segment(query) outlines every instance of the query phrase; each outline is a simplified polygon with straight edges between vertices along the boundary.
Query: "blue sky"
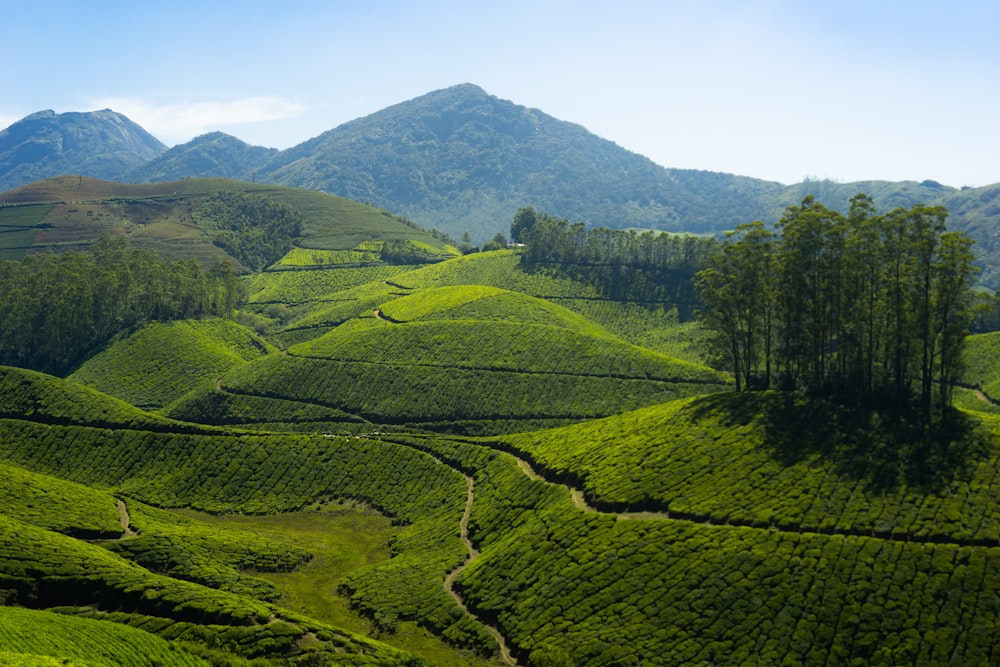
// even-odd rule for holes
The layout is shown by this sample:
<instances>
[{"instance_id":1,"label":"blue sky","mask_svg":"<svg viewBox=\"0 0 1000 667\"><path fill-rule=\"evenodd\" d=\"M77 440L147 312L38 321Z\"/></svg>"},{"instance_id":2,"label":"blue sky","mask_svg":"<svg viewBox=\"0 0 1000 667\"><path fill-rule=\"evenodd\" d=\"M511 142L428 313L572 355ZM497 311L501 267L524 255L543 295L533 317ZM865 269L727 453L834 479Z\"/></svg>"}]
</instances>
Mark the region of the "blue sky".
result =
<instances>
[{"instance_id":1,"label":"blue sky","mask_svg":"<svg viewBox=\"0 0 1000 667\"><path fill-rule=\"evenodd\" d=\"M594 1L507 0L503 3L435 0L301 1L102 1L2 0L3 38L0 42L0 128L43 108L63 112L111 108L130 117L170 146L219 129L256 145L286 148L350 120L437 89L469 81L489 93L578 124L664 166L726 172L791 183L807 178L913 180L933 179L954 186L1000 183L1000 3L989 1L724 0Z\"/></svg>"}]
</instances>

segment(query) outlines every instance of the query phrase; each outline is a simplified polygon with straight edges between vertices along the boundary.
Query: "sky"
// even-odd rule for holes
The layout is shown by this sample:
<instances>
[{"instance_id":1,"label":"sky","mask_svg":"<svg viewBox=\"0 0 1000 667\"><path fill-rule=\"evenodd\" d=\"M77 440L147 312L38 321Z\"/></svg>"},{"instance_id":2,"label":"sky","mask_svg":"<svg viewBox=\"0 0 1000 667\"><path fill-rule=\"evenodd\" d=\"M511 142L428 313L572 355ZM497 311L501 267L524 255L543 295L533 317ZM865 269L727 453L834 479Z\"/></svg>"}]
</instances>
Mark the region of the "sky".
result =
<instances>
[{"instance_id":1,"label":"sky","mask_svg":"<svg viewBox=\"0 0 1000 667\"><path fill-rule=\"evenodd\" d=\"M731 173L791 184L808 179L861 180L933 180L955 187L1000 183L1000 4L994 0L577 0L507 0L500 2L433 0L131 1L0 0L3 27L0 47L0 129L38 110L87 111L109 108L126 115L170 147L216 129L255 145L285 149L351 120L438 89L473 82L492 95L577 124L663 166Z\"/></svg>"}]
</instances>

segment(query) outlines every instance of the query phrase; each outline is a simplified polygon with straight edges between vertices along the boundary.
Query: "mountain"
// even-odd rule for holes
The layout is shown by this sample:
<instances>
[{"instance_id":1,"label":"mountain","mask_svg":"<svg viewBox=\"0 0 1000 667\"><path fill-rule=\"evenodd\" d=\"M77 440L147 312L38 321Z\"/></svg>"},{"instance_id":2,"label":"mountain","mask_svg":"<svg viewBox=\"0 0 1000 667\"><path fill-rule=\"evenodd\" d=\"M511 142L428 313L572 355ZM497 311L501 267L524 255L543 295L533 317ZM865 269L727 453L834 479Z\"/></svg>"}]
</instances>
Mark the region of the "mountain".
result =
<instances>
[{"instance_id":1,"label":"mountain","mask_svg":"<svg viewBox=\"0 0 1000 667\"><path fill-rule=\"evenodd\" d=\"M1000 220L1000 185L957 189L932 181L873 181L845 183L814 179L789 186L744 176L664 167L591 133L583 127L491 95L473 84L462 84L423 95L344 124L284 151L254 146L217 131L168 150L125 118L111 111L57 115L49 111L29 116L0 133L0 189L58 173L79 173L136 182L151 182L192 177L223 177L309 189L367 202L457 238L467 231L477 243L507 231L516 209L529 205L556 216L596 226L716 233L753 220L778 221L784 209L810 194L831 208L845 212L850 198L861 191L872 196L878 209L944 204L951 211L950 228L967 231L976 242L984 286L1000 288L1000 238L992 234ZM122 148L122 136L147 137L154 147L141 158ZM132 132L100 130L103 118L115 118ZM92 138L88 150L79 149L79 134ZM94 173L99 165L108 173Z\"/></svg>"},{"instance_id":2,"label":"mountain","mask_svg":"<svg viewBox=\"0 0 1000 667\"><path fill-rule=\"evenodd\" d=\"M735 226L747 216L758 217L765 212L758 203L762 193L781 191L779 184L730 175L667 169L595 135L580 126L487 94L478 86L463 84L424 95L340 126L274 157L262 170L260 178L277 183L318 189L355 199L371 201L427 225L486 237L505 227L518 207L530 205L589 225L623 227L633 226L675 230Z\"/></svg>"},{"instance_id":3,"label":"mountain","mask_svg":"<svg viewBox=\"0 0 1000 667\"><path fill-rule=\"evenodd\" d=\"M279 151L275 149L250 145L233 136L220 132L213 132L198 137L186 143L173 147L132 171L125 177L126 181L146 183L177 180L188 177L207 176L251 180L255 170Z\"/></svg>"},{"instance_id":4,"label":"mountain","mask_svg":"<svg viewBox=\"0 0 1000 667\"><path fill-rule=\"evenodd\" d=\"M58 114L51 110L43 111L28 116L0 132L0 190L7 190L45 178L65 174L77 174L111 180L119 179L132 170L162 153L167 147L141 127L121 114L106 109L92 112L73 112Z\"/></svg>"}]
</instances>

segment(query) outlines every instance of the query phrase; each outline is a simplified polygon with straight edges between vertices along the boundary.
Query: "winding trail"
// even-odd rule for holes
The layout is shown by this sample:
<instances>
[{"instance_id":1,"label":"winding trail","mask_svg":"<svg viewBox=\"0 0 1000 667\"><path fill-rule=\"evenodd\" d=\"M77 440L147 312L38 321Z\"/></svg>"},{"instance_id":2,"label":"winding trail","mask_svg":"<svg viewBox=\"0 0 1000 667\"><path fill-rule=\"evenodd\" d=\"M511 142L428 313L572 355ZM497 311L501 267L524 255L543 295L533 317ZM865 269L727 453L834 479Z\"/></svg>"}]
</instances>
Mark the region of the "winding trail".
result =
<instances>
[{"instance_id":1,"label":"winding trail","mask_svg":"<svg viewBox=\"0 0 1000 667\"><path fill-rule=\"evenodd\" d=\"M122 539L137 536L137 532L132 529L130 525L130 517L125 502L121 499L117 499L117 507L123 531Z\"/></svg>"},{"instance_id":2,"label":"winding trail","mask_svg":"<svg viewBox=\"0 0 1000 667\"><path fill-rule=\"evenodd\" d=\"M467 499L460 525L461 539L468 552L468 556L465 562L450 572L444 580L444 586L446 590L460 608L469 616L483 626L496 641L499 649L499 657L502 663L508 665L518 665L507 645L504 637L497 628L485 622L469 609L462 598L454 589L454 582L458 575L480 556L479 552L472 543L468 533L468 525L475 496L473 478L463 473L467 487Z\"/></svg>"},{"instance_id":3,"label":"winding trail","mask_svg":"<svg viewBox=\"0 0 1000 667\"><path fill-rule=\"evenodd\" d=\"M536 472L529 462L519 457L508 453L516 462L518 466L530 479L564 487L568 490L574 505L578 509L586 512L612 515L618 520L643 519L677 519L666 512L654 512L650 511L636 512L609 512L598 509L588 503L582 490L565 484L550 481Z\"/></svg>"}]
</instances>

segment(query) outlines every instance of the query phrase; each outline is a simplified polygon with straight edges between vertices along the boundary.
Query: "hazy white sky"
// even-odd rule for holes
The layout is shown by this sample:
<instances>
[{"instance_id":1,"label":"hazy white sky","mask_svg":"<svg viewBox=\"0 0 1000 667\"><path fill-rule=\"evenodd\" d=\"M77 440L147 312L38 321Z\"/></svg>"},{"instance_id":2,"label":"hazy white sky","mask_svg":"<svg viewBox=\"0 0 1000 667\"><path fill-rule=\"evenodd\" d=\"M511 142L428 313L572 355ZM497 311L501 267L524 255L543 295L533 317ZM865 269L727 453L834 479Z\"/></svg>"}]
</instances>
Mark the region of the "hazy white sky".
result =
<instances>
[{"instance_id":1,"label":"hazy white sky","mask_svg":"<svg viewBox=\"0 0 1000 667\"><path fill-rule=\"evenodd\" d=\"M38 110L81 111L110 108L128 116L170 146L218 129L257 145L286 148L350 120L437 89L468 81L497 96L572 122L664 166L720 171L791 183L808 178L912 180L932 179L954 186L1000 183L1000 4L994 0L676 0L558 1L342 0L218 1L2 0L0 129Z\"/></svg>"}]
</instances>

